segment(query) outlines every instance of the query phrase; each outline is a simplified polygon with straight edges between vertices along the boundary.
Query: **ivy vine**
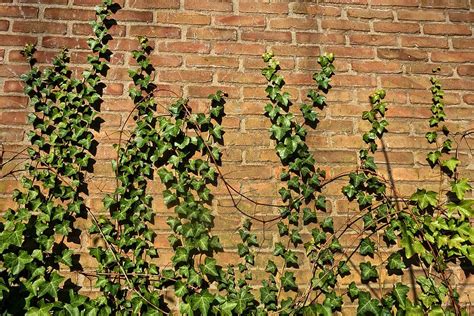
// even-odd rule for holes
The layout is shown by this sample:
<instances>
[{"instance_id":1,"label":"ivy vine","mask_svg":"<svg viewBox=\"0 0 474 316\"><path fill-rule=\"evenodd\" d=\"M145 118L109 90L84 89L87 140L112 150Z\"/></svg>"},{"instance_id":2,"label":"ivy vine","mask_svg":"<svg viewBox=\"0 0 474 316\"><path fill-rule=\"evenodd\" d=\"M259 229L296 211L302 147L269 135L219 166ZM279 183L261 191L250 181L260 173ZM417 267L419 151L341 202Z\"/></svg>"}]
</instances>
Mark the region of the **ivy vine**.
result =
<instances>
[{"instance_id":1,"label":"ivy vine","mask_svg":"<svg viewBox=\"0 0 474 316\"><path fill-rule=\"evenodd\" d=\"M51 67L40 70L34 58L35 47L27 45L24 54L32 69L22 77L32 110L28 120L32 127L28 135L31 144L26 150L29 160L20 181L23 188L12 195L18 207L6 211L0 226L0 309L2 314L51 315L165 315L179 313L185 315L330 315L343 310L349 300L357 304L357 315L468 315L460 302L456 281L448 271L456 265L471 270L474 259L472 218L474 202L466 197L472 188L470 179L461 177L458 140L465 140L472 131L453 133L446 127L442 85L436 78L431 78L432 104L426 139L434 148L425 157L430 167L439 171L441 181L439 191L420 187L409 197L399 195L396 183L380 174L374 156L388 130L386 91L378 88L369 98L370 108L361 115L371 126L361 137L366 146L360 149L358 166L352 171L331 178L320 168L305 139L309 131L318 127L320 110L327 106L326 99L335 71L333 53L318 57L320 70L313 75L315 89L309 90L307 103L295 105L286 91L278 60L269 51L263 55L268 103L262 109L271 124L269 132L282 166L278 205L265 204L247 197L231 185L221 171L221 146L224 140L225 92L219 91L209 96L209 107L205 113L193 113L187 99L179 98L167 107L156 100L155 70L150 60L152 49L145 37L138 37L139 48L131 53L138 67L128 71L134 86L128 90L135 107L128 117L135 124L127 137L121 132L112 166L116 180L115 192L104 196L102 217L94 214L85 204L88 194L86 176L93 168L100 108L110 57L108 28L115 22L110 16L118 9L112 0L103 0L92 23L95 36L87 41L92 52L88 59L89 67L77 80L68 67L69 59L66 49L55 58ZM218 237L212 233L214 214L211 206L213 188L220 182L224 185L235 207L243 216L236 249L241 261L224 267L215 257L223 248ZM359 209L343 226L334 224L324 193L326 185L340 179L348 179L340 192ZM170 228L168 242L174 253L168 266L158 266L157 237L153 227L158 212L151 202L160 197L174 215L165 220ZM93 222L88 232L101 241L88 252L98 262L95 273L89 274L80 267L79 255L68 244L84 234L74 226L80 216ZM261 241L254 226L255 222L265 225L275 223L279 238L273 246L272 258L263 267L256 265ZM256 218L238 207L234 196L247 199L250 203L278 208L279 216ZM93 277L100 295L96 298L85 297L68 272L80 273ZM421 271L412 287L398 281L388 289L382 284L381 275L410 275L413 269ZM162 195L158 197L149 193L157 178L161 183ZM302 278L296 273L301 267L310 267L310 273ZM351 236L352 247L342 246L343 236ZM353 280L347 287L339 285L345 277ZM356 255L364 257L356 266L352 260ZM380 251L389 251L390 255L382 261Z\"/></svg>"}]
</instances>

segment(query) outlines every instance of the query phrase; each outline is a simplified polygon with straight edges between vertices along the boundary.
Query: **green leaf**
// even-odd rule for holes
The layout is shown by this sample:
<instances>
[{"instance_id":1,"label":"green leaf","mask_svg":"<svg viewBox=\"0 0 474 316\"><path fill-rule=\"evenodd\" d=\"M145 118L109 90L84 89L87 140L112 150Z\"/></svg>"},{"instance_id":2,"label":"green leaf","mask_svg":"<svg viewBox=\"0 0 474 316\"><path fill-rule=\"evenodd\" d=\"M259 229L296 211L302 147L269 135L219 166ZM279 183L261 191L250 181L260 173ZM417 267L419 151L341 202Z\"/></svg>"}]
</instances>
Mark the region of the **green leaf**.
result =
<instances>
[{"instance_id":1,"label":"green leaf","mask_svg":"<svg viewBox=\"0 0 474 316\"><path fill-rule=\"evenodd\" d=\"M362 239L360 246L360 254L364 256L369 255L373 255L375 250L375 244L369 237Z\"/></svg>"},{"instance_id":2,"label":"green leaf","mask_svg":"<svg viewBox=\"0 0 474 316\"><path fill-rule=\"evenodd\" d=\"M168 206L178 200L175 194L171 193L171 191L170 190L167 190L163 191L163 199L164 203Z\"/></svg>"},{"instance_id":3,"label":"green leaf","mask_svg":"<svg viewBox=\"0 0 474 316\"><path fill-rule=\"evenodd\" d=\"M11 245L17 246L17 247L21 246L23 239L23 233L25 229L25 225L23 224L17 224L14 231L5 230L0 233L0 253L1 253Z\"/></svg>"},{"instance_id":4,"label":"green leaf","mask_svg":"<svg viewBox=\"0 0 474 316\"><path fill-rule=\"evenodd\" d=\"M441 166L447 168L451 173L455 173L454 172L459 164L460 164L460 161L458 159L454 158L450 158L450 159L443 161L442 160Z\"/></svg>"},{"instance_id":5,"label":"green leaf","mask_svg":"<svg viewBox=\"0 0 474 316\"><path fill-rule=\"evenodd\" d=\"M428 206L432 206L432 207L436 206L437 202L437 196L436 192L432 191L427 191L423 189L417 189L417 192L412 195L410 199L412 201L417 203L418 207L422 210L426 209Z\"/></svg>"},{"instance_id":6,"label":"green leaf","mask_svg":"<svg viewBox=\"0 0 474 316\"><path fill-rule=\"evenodd\" d=\"M276 273L278 270L276 264L271 260L269 260L266 266L266 267L265 271L271 273L272 275L276 275Z\"/></svg>"},{"instance_id":7,"label":"green leaf","mask_svg":"<svg viewBox=\"0 0 474 316\"><path fill-rule=\"evenodd\" d=\"M469 184L469 180L464 178L451 182L452 191L456 196L459 200L463 200L466 192L470 191L472 188L473 187Z\"/></svg>"},{"instance_id":8,"label":"green leaf","mask_svg":"<svg viewBox=\"0 0 474 316\"><path fill-rule=\"evenodd\" d=\"M409 287L400 283L396 283L393 289L392 294L398 303L398 304L402 310L406 310L407 299L407 295L409 291Z\"/></svg>"},{"instance_id":9,"label":"green leaf","mask_svg":"<svg viewBox=\"0 0 474 316\"><path fill-rule=\"evenodd\" d=\"M200 265L201 269L201 271L207 275L218 277L219 275L216 264L216 259L207 257L206 256L205 263Z\"/></svg>"},{"instance_id":10,"label":"green leaf","mask_svg":"<svg viewBox=\"0 0 474 316\"><path fill-rule=\"evenodd\" d=\"M349 286L348 289L348 296L353 300L359 296L359 293L360 291L357 286L355 282L353 281L352 281Z\"/></svg>"},{"instance_id":11,"label":"green leaf","mask_svg":"<svg viewBox=\"0 0 474 316\"><path fill-rule=\"evenodd\" d=\"M38 295L38 297L42 297L48 294L52 297L56 299L58 298L57 293L60 283L63 281L64 277L60 276L58 273L54 272L51 275L51 279L47 282L43 283L40 287Z\"/></svg>"},{"instance_id":12,"label":"green leaf","mask_svg":"<svg viewBox=\"0 0 474 316\"><path fill-rule=\"evenodd\" d=\"M298 288L296 284L296 279L293 272L286 271L281 277L281 280L283 288L285 291L289 291L291 290L296 291Z\"/></svg>"},{"instance_id":13,"label":"green leaf","mask_svg":"<svg viewBox=\"0 0 474 316\"><path fill-rule=\"evenodd\" d=\"M333 218L331 217L326 217L321 224L321 227L325 230L331 232L335 231L334 230Z\"/></svg>"},{"instance_id":14,"label":"green leaf","mask_svg":"<svg viewBox=\"0 0 474 316\"><path fill-rule=\"evenodd\" d=\"M225 301L220 307L222 315L225 316L232 316L232 310L237 306L237 302L235 302Z\"/></svg>"},{"instance_id":15,"label":"green leaf","mask_svg":"<svg viewBox=\"0 0 474 316\"><path fill-rule=\"evenodd\" d=\"M201 292L201 293L197 294L197 293L192 296L191 299L191 304L192 308L194 311L199 310L203 316L207 316L210 309L211 304L214 300L215 297L206 289Z\"/></svg>"},{"instance_id":16,"label":"green leaf","mask_svg":"<svg viewBox=\"0 0 474 316\"><path fill-rule=\"evenodd\" d=\"M366 315L376 315L376 316L380 315L381 309L379 302L377 299L372 299L370 293L364 291L359 293L359 305L357 309L357 315L365 316Z\"/></svg>"},{"instance_id":17,"label":"green leaf","mask_svg":"<svg viewBox=\"0 0 474 316\"><path fill-rule=\"evenodd\" d=\"M387 265L389 269L399 271L406 268L406 266L400 253L396 252L391 254L388 259L388 263Z\"/></svg>"},{"instance_id":18,"label":"green leaf","mask_svg":"<svg viewBox=\"0 0 474 316\"><path fill-rule=\"evenodd\" d=\"M359 264L359 266L361 273L361 280L364 281L369 281L378 277L378 273L376 269L376 266L374 266L369 262L363 262Z\"/></svg>"},{"instance_id":19,"label":"green leaf","mask_svg":"<svg viewBox=\"0 0 474 316\"><path fill-rule=\"evenodd\" d=\"M246 289L243 289L237 294L236 298L231 301L236 302L235 312L236 311L238 315L243 315L245 310L247 309L247 307L254 299L253 295L249 293Z\"/></svg>"}]
</instances>

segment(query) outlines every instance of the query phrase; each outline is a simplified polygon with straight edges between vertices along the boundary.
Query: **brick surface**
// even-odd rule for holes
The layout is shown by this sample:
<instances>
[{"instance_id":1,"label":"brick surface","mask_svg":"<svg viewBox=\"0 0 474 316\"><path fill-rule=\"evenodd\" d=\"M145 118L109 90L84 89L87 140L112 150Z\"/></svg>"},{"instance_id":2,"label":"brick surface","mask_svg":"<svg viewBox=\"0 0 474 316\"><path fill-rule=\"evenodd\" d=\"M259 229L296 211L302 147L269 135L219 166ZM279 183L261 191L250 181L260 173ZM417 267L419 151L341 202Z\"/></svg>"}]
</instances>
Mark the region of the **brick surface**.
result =
<instances>
[{"instance_id":1,"label":"brick surface","mask_svg":"<svg viewBox=\"0 0 474 316\"><path fill-rule=\"evenodd\" d=\"M308 131L307 141L319 165L332 176L357 168L357 151L363 144L360 135L370 127L359 118L369 107L368 96L375 88L387 88L389 131L385 140L386 153L376 152L375 159L386 170L390 165L392 176L401 181L399 192L408 196L420 183L435 186L425 158L427 151L433 149L424 140L430 109L429 79L433 68L441 67L438 74L446 91L445 100L448 116L447 124L455 132L474 127L474 40L473 35L474 7L471 0L333 0L315 1L221 0L117 0L121 8L115 16L117 23L110 31L114 38L109 44L114 51L100 116L105 120L96 136L101 143L97 151L96 177L90 181L91 197L85 202L95 211L101 210L103 193L115 190L110 161L116 154L112 144L118 141L118 131L133 106L127 96L129 84L128 69L135 66L131 51L137 48L137 36L147 35L154 49L151 60L156 69L157 97L161 104L169 104L176 96L189 97L193 111L205 111L209 104L208 95L219 89L228 94L224 117L223 170L230 182L259 201L275 203L278 195L280 165L268 132L269 122L262 114L266 102L266 82L260 70L264 65L260 55L271 49L279 59L286 86L295 103L306 102L309 89L315 85L311 75L318 69L317 56L323 52L333 52L336 57L336 75L331 83L333 87L327 97L328 107L319 113L321 121L317 129ZM74 72L84 69L88 54L87 40L92 33L89 21L94 18L94 7L100 0L0 0L0 152L1 158L28 144L26 136L29 107L19 76L29 68L20 52L25 44L36 43L38 50L36 57L42 68L63 48L69 48ZM225 188L220 184L214 191L217 229L226 250L220 257L224 262L235 262L235 229L244 218L232 207ZM329 211L337 215L336 225L342 226L347 215L356 213L357 207L341 197L341 186L346 182L340 181L327 187ZM168 227L165 222L169 212L159 197L153 203L160 211L154 228L159 232L160 263L168 264L172 255L166 240ZM0 206L13 207L10 194L18 185L13 178L0 179ZM473 175L472 154L465 147L459 155L466 163L467 175ZM276 242L275 227L269 227L265 252ZM401 277L394 275L382 275L387 289ZM80 257L85 267L93 268L97 263L86 254ZM469 283L466 288L472 289L472 278L460 277L459 282ZM262 208L256 211L268 215L276 210ZM344 245L354 243L350 235L341 241ZM258 265L268 259L267 254L256 258ZM309 268L304 265L298 273L304 277ZM155 186L152 193L160 196L160 187ZM254 211L252 205L243 203L243 208ZM343 310L348 315L356 314L355 310ZM461 293L461 300L467 300L465 293Z\"/></svg>"}]
</instances>

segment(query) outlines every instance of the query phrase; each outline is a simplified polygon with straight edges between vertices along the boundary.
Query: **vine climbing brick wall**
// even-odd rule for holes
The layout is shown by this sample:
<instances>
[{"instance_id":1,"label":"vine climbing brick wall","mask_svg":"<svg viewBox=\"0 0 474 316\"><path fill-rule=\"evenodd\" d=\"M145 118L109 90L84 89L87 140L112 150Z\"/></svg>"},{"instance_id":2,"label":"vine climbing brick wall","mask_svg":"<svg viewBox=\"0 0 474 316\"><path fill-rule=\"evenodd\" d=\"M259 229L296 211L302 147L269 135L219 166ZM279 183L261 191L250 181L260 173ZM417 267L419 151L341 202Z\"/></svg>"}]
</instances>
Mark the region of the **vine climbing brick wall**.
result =
<instances>
[{"instance_id":1,"label":"vine climbing brick wall","mask_svg":"<svg viewBox=\"0 0 474 316\"><path fill-rule=\"evenodd\" d=\"M439 75L446 93L446 111L452 132L474 128L474 58L472 28L474 4L468 0L328 0L299 2L176 0L116 0L121 8L115 16L118 24L112 28L113 39L109 45L114 52L101 114L104 121L96 138L99 143L94 174L88 178L90 197L86 203L96 212L100 214L103 195L116 189L110 162L116 154L111 144L118 143L121 127L128 128L132 122L126 119L134 107L126 92L129 85L128 70L133 64L130 51L137 48L137 35L147 35L155 49L152 60L157 70L158 100L164 105L177 96L188 97L194 111L205 110L208 104L207 96L219 88L228 94L223 125L225 129L222 171L231 184L247 196L262 203L277 203L280 165L268 132L269 122L262 114L266 103L265 80L259 71L264 65L260 55L271 49L280 61L283 75L294 102L301 102L312 85L312 74L317 68L317 55L326 52L334 52L336 72L328 98L328 106L321 114L321 121L316 131L311 131L307 139L318 162L332 177L357 167L357 152L362 145L361 134L371 127L360 119L362 111L369 109L368 96L376 87L385 87L390 106L387 115L390 123L384 144L375 156L387 178L395 180L400 195L410 194L420 185L436 188L440 177L429 169L425 157L430 148L424 138L431 99L429 78L433 68L440 67ZM99 0L0 0L0 153L4 162L27 145L26 134L27 99L23 94L19 76L29 68L19 53L25 43L37 43L39 63L48 63L63 46L69 48L75 71L84 66L88 52L87 39L91 32L88 21L94 18L93 8ZM236 262L237 229L244 216L234 208L223 185L214 190L215 231L220 237L226 251L218 256L221 264ZM327 186L328 210L334 216L337 229L358 207L347 202L339 190L347 180L342 179ZM155 185L155 206L159 214L156 223L161 264L168 264L172 253L166 238L167 227L165 220L170 211L160 202L160 187ZM279 238L274 225L254 223L263 244L256 265L263 268L271 253L271 247ZM12 206L11 193L18 185L14 176L0 178L0 203L2 211ZM83 253L82 265L93 270L95 262L87 253L87 246L94 243L85 232L88 222L78 223L83 230L80 244L70 244ZM239 204L245 212L259 218L277 214L278 210L264 205L256 206L243 198ZM465 176L474 179L474 161L467 142L462 142L459 151ZM466 278L462 270L453 270L463 287L461 302L468 302L474 289L474 281ZM388 287L397 281L410 282L395 275L382 275L381 287ZM88 292L94 290L85 276L72 275L80 280ZM354 239L341 240L344 246L353 246ZM304 266L297 273L308 273L308 267ZM2 172L16 166L9 164Z\"/></svg>"}]
</instances>

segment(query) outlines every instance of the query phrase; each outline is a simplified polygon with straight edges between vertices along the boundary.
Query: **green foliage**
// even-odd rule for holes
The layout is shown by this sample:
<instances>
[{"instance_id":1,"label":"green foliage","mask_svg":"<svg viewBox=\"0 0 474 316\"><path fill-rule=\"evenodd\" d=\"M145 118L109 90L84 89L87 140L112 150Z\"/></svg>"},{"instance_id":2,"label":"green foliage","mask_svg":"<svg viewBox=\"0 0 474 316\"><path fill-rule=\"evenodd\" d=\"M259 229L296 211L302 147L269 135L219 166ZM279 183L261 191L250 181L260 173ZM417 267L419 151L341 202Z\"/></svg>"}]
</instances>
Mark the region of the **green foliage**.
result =
<instances>
[{"instance_id":1,"label":"green foliage","mask_svg":"<svg viewBox=\"0 0 474 316\"><path fill-rule=\"evenodd\" d=\"M138 39L139 48L131 53L138 67L128 71L133 85L128 92L135 106L127 121L133 117L133 127L125 139L122 129L112 165L116 180L114 192L103 197L103 209L98 217L86 207L87 187L85 174L93 168L96 143L94 133L110 56L108 27L113 24L110 16L115 7L111 0L103 0L92 26L94 37L87 41L92 52L88 59L89 67L78 80L69 71L67 51L62 52L53 62L53 66L42 70L34 63L34 47L26 46L24 53L32 69L22 77L33 112L27 117L33 129L27 134L32 145L27 150L31 162L26 165L26 175L21 178L22 189L12 194L18 208L6 212L0 227L0 311L5 314L48 315L163 315L179 312L188 315L331 315L344 309L344 296L358 303L357 315L449 315L462 313L455 285L446 270L451 264L471 268L474 260L472 217L474 201L467 199L472 186L469 179L459 177L461 162L453 147L457 143L446 126L442 88L438 79L431 79L433 100L426 138L433 148L426 160L447 179L438 190L420 187L407 199L397 195L397 188L380 174L374 157L388 128L386 92L380 88L369 97L370 109L361 114L371 127L362 136L365 146L359 150L359 167L346 174L331 178L321 169L306 142L307 133L319 125L319 111L324 109L335 71L333 54L326 54L317 58L321 69L313 75L316 89L309 90L306 103L295 105L290 94L284 90L285 82L278 62L270 51L262 55L266 66L261 72L267 81L266 93L269 101L263 109L271 124L269 131L282 165L279 216L264 221L239 209L232 192L236 192L220 172L221 156L220 145L226 137L221 123L225 112L225 93L219 91L209 96L209 107L205 113L192 113L187 99L178 99L163 111L157 111L155 75L150 59L152 49L144 36ZM216 254L223 251L219 238L213 234L212 189L219 181L224 184L235 206L245 217L238 231L241 241L236 243L239 262L222 267ZM83 296L65 272L76 271L87 275L78 264L78 254L65 243L78 232L74 223L79 216L91 220L90 234L101 242L88 250L98 265L92 276L101 295L94 299ZM157 236L153 228L157 215L150 192L154 178L162 183L162 201L173 213L166 221L170 229L167 242L174 252L169 265L158 266ZM342 224L330 213L331 207L323 193L327 184L342 177L348 178L341 192L358 206L357 215ZM418 299L410 301L409 286L398 283L379 296L364 289L383 281L378 278L386 273L406 274L411 267L423 270L424 276L417 277ZM279 238L274 243L271 260L266 261L264 278L260 266L255 267L262 241L253 227L254 222L276 222ZM338 282L353 274L361 276L341 294ZM379 250L388 248L392 253L381 263ZM353 266L350 259L358 253L365 261ZM297 269L307 268L311 270L302 278ZM262 281L257 291L254 280Z\"/></svg>"}]
</instances>

